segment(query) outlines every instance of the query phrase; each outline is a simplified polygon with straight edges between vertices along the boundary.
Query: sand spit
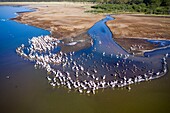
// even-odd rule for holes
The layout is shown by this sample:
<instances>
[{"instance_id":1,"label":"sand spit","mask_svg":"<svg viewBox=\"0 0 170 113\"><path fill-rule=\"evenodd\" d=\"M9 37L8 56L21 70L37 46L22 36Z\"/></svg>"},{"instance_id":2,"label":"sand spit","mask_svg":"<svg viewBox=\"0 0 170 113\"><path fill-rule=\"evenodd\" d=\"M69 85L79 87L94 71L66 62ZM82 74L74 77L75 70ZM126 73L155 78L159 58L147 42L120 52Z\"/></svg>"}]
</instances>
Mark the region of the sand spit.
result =
<instances>
[{"instance_id":1,"label":"sand spit","mask_svg":"<svg viewBox=\"0 0 170 113\"><path fill-rule=\"evenodd\" d=\"M84 13L85 10L89 10L91 8L89 7L95 4L79 3L73 3L65 2L57 3L57 2L54 4L50 3L44 4L38 4L28 5L28 7L36 9L38 11L27 13L23 13L15 19L13 20L15 20L22 23L27 24L45 29L51 31L53 37L55 37L61 39L74 37L78 35L79 34L81 34L86 31L92 26L93 26L95 22L103 18L105 16L101 15L96 15L88 13Z\"/></svg>"}]
</instances>

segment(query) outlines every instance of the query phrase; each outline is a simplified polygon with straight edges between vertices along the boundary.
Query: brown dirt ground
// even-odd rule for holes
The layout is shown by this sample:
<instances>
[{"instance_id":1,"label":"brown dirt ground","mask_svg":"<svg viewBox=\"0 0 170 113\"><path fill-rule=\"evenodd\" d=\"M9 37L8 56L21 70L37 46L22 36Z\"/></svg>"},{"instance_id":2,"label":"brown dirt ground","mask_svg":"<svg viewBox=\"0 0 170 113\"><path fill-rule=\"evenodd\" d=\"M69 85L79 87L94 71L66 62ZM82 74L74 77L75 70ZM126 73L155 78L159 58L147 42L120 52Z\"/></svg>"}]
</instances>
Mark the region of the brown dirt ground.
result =
<instances>
[{"instance_id":1,"label":"brown dirt ground","mask_svg":"<svg viewBox=\"0 0 170 113\"><path fill-rule=\"evenodd\" d=\"M114 15L115 19L116 20L110 21L107 23L113 33L116 38L141 38L158 39L170 39L170 17L162 17L156 16L138 15L125 15L121 14L123 15Z\"/></svg>"},{"instance_id":2,"label":"brown dirt ground","mask_svg":"<svg viewBox=\"0 0 170 113\"><path fill-rule=\"evenodd\" d=\"M140 54L144 53L141 51L153 49L157 46L147 42L146 39L156 39L160 40L161 39L170 40L170 17L166 17L141 15L126 15L120 14L122 15L113 15L113 16L115 19L116 20L108 21L107 24L112 32L115 40L118 43L130 53ZM129 48L133 46L135 46L136 50L132 50ZM142 47L137 47L140 46Z\"/></svg>"}]
</instances>

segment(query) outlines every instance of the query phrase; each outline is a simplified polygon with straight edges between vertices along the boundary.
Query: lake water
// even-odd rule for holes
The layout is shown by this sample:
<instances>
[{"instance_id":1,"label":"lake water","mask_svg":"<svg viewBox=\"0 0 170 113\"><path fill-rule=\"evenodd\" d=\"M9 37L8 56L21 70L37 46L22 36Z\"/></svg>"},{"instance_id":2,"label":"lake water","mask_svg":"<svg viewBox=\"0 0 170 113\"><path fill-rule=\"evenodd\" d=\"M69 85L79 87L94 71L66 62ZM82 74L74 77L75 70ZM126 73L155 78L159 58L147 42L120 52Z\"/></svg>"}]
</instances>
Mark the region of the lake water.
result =
<instances>
[{"instance_id":1,"label":"lake water","mask_svg":"<svg viewBox=\"0 0 170 113\"><path fill-rule=\"evenodd\" d=\"M68 92L67 88L63 87L53 89L48 83L46 79L46 71L39 69L35 70L34 63L23 59L16 54L15 49L23 43L28 45L28 38L32 38L33 36L46 35L50 34L49 31L15 22L16 21L8 20L8 19L16 16L15 12L32 11L25 7L0 6L0 105L0 109L2 113L53 113L80 113L78 112L85 113L135 113L137 112L142 113L146 112L151 113L161 113L159 112L168 113L170 110L170 103L169 105L170 97L170 73L168 73L164 76L158 79L146 82L139 83L131 85L132 90L129 91L124 88L109 89L99 90L97 94L88 96L88 95L79 94L75 91ZM168 67L170 67L169 63L170 61L168 58Z\"/></svg>"}]
</instances>

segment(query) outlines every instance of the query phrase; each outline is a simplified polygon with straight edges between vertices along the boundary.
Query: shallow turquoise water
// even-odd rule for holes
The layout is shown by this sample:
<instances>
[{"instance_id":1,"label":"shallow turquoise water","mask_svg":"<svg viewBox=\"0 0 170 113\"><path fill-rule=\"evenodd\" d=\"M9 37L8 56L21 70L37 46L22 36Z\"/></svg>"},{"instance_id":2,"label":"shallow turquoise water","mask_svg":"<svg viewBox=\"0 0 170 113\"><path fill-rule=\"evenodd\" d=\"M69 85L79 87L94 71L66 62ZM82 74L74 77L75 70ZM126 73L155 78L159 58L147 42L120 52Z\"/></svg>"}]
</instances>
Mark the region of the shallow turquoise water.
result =
<instances>
[{"instance_id":1,"label":"shallow turquoise water","mask_svg":"<svg viewBox=\"0 0 170 113\"><path fill-rule=\"evenodd\" d=\"M143 82L139 84L133 84L130 92L127 90L122 88L118 88L114 90L110 89L101 90L95 95L82 95L78 93L73 91L69 92L66 88L62 87L53 89L48 83L46 79L46 72L42 70L35 70L32 63L19 57L15 52L16 47L20 46L23 42L25 45L30 37L49 34L49 32L35 27L29 26L22 24L9 20L5 21L0 21L0 105L0 109L2 113L53 113L80 113L78 112L87 113L137 113L135 112L144 113L168 113L170 110L170 103L169 105L170 97L170 82L169 73L162 77L161 78L146 82ZM22 7L13 7L7 6L7 8L13 8L18 11L23 11L19 9ZM0 6L0 12L2 9ZM6 77L9 76L10 78Z\"/></svg>"}]
</instances>

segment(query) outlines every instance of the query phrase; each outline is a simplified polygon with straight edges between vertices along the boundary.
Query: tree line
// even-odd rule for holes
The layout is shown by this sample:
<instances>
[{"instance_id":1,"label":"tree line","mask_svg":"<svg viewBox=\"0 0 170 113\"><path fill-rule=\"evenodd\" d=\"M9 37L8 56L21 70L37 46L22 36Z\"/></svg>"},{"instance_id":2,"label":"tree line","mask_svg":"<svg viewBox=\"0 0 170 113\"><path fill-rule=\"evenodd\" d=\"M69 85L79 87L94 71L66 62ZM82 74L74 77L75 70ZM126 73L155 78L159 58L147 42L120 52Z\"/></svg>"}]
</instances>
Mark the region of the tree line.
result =
<instances>
[{"instance_id":1,"label":"tree line","mask_svg":"<svg viewBox=\"0 0 170 113\"><path fill-rule=\"evenodd\" d=\"M96 10L92 10L89 12L100 13L123 13L121 12L126 13L134 13L132 12L137 13L135 12L150 14L170 14L170 0L95 0L95 2L99 2L100 4L93 6L91 7L95 9Z\"/></svg>"}]
</instances>

